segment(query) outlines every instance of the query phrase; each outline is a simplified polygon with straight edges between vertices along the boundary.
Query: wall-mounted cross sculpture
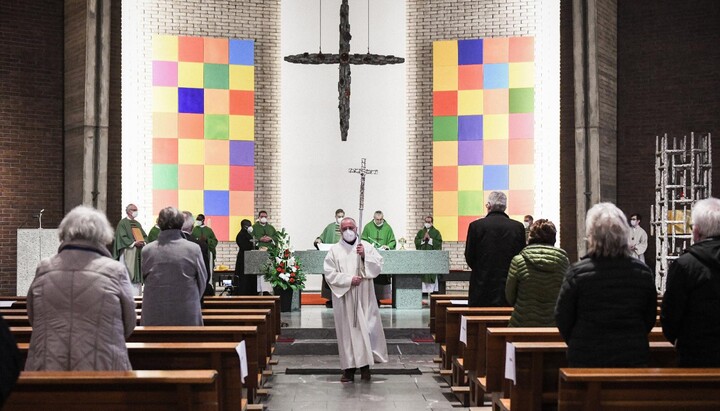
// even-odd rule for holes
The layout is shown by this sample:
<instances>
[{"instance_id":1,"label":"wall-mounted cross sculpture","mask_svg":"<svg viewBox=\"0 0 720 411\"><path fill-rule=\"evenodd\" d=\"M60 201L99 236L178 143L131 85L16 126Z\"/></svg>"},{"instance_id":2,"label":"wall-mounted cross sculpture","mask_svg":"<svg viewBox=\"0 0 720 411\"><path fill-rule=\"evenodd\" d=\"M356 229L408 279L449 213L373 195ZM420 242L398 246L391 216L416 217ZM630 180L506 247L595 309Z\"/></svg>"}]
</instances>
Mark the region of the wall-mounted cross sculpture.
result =
<instances>
[{"instance_id":1,"label":"wall-mounted cross sculpture","mask_svg":"<svg viewBox=\"0 0 720 411\"><path fill-rule=\"evenodd\" d=\"M404 58L387 55L380 55L368 53L364 54L350 54L350 41L352 37L350 32L348 0L342 0L340 11L340 21L339 30L340 34L339 45L339 54L307 53L287 56L283 59L288 62L302 64L339 64L339 80L338 84L339 102L338 106L340 120L341 140L346 141L349 128L351 83L351 73L350 64L363 65L383 65L404 63Z\"/></svg>"}]
</instances>

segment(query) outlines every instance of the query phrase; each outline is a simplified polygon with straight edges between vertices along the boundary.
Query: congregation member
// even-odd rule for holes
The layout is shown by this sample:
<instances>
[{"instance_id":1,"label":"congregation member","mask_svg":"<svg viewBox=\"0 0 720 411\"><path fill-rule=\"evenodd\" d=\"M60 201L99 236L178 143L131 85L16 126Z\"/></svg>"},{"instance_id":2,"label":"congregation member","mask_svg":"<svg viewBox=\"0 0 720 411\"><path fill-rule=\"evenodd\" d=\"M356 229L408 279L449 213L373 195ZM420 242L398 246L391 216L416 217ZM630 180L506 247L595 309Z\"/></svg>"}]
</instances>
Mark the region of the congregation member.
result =
<instances>
[{"instance_id":1,"label":"congregation member","mask_svg":"<svg viewBox=\"0 0 720 411\"><path fill-rule=\"evenodd\" d=\"M378 307L373 290L372 279L378 276L382 268L383 258L375 248L358 238L356 222L351 218L346 217L341 222L342 240L331 247L324 260L324 275L332 292L334 320L339 352L340 365L343 370L341 382L353 382L357 368L361 369L361 380L367 381L371 379L370 365L388 362L387 346Z\"/></svg>"},{"instance_id":2,"label":"congregation member","mask_svg":"<svg viewBox=\"0 0 720 411\"><path fill-rule=\"evenodd\" d=\"M633 214L630 218L630 232L628 244L630 248L633 257L645 262L644 254L648 246L648 237L646 231L640 226L641 220L640 214Z\"/></svg>"},{"instance_id":3,"label":"congregation member","mask_svg":"<svg viewBox=\"0 0 720 411\"><path fill-rule=\"evenodd\" d=\"M335 244L341 239L340 230L340 223L345 215L344 209L337 209L335 212L335 221L327 225L321 234L315 239L314 244L315 248L319 250L319 244ZM327 300L325 304L327 308L332 308L332 299L330 290L323 276L322 280L321 293L321 297Z\"/></svg>"},{"instance_id":4,"label":"congregation member","mask_svg":"<svg viewBox=\"0 0 720 411\"><path fill-rule=\"evenodd\" d=\"M391 226L385 221L383 212L380 210L375 211L373 221L366 224L362 231L361 237L362 241L368 242L375 248L386 250L394 250L396 247L396 240ZM374 287L378 305L380 305L380 299L391 298L391 275L378 275L374 282Z\"/></svg>"},{"instance_id":5,"label":"congregation member","mask_svg":"<svg viewBox=\"0 0 720 411\"><path fill-rule=\"evenodd\" d=\"M416 250L442 250L442 235L433 225L434 221L433 216L429 215L424 218L423 228L418 231L414 241ZM438 291L438 275L427 274L421 276L423 293L432 293Z\"/></svg>"},{"instance_id":6,"label":"congregation member","mask_svg":"<svg viewBox=\"0 0 720 411\"><path fill-rule=\"evenodd\" d=\"M146 244L147 236L143 229L141 224L136 219L138 215L138 207L134 204L129 204L126 208L126 217L120 220L116 229L113 245L113 251L112 256L126 266L132 283L134 295L138 296L142 294L141 250Z\"/></svg>"},{"instance_id":7,"label":"congregation member","mask_svg":"<svg viewBox=\"0 0 720 411\"><path fill-rule=\"evenodd\" d=\"M241 227L236 236L236 243L238 247L238 251L235 264L235 270L233 278L233 295L257 295L257 275L244 274L244 255L246 251L250 251L254 249L253 238L252 236L253 228L250 220L244 219L241 222Z\"/></svg>"},{"instance_id":8,"label":"congregation member","mask_svg":"<svg viewBox=\"0 0 720 411\"><path fill-rule=\"evenodd\" d=\"M210 270L215 267L216 254L216 249L218 242L218 240L214 232L211 227L205 225L205 218L204 214L198 214L195 223L195 225L192 229L192 236L198 240L207 243ZM210 274L213 272L208 269L208 273Z\"/></svg>"},{"instance_id":9,"label":"congregation member","mask_svg":"<svg viewBox=\"0 0 720 411\"><path fill-rule=\"evenodd\" d=\"M465 249L465 260L472 271L469 286L468 306L472 307L483 306L507 306L505 288L508 272L512 258L521 252L526 243L524 226L520 222L511 220L505 212L507 205L507 197L503 192L493 191L489 195L485 205L487 212L486 217L476 220L469 225Z\"/></svg>"},{"instance_id":10,"label":"congregation member","mask_svg":"<svg viewBox=\"0 0 720 411\"><path fill-rule=\"evenodd\" d=\"M695 203L692 208L692 232L694 244L670 266L667 279L666 288L662 301L661 320L664 336L676 346L678 366L683 367L720 367L720 290L720 200L716 198L708 198Z\"/></svg>"},{"instance_id":11,"label":"congregation member","mask_svg":"<svg viewBox=\"0 0 720 411\"><path fill-rule=\"evenodd\" d=\"M21 364L20 354L15 340L7 324L0 314L0 408L1 410L10 393L19 375Z\"/></svg>"},{"instance_id":12,"label":"congregation member","mask_svg":"<svg viewBox=\"0 0 720 411\"><path fill-rule=\"evenodd\" d=\"M569 265L567 253L562 249L555 246L557 230L554 224L546 219L539 219L530 226L528 244L517 256L513 257L508 274L505 291L507 302L514 307L509 323L509 327L555 327L554 310L560 288Z\"/></svg>"},{"instance_id":13,"label":"congregation member","mask_svg":"<svg viewBox=\"0 0 720 411\"><path fill-rule=\"evenodd\" d=\"M529 237L530 228L534 222L534 219L532 215L525 215L524 217L523 224L525 228L526 243L528 241Z\"/></svg>"},{"instance_id":14,"label":"congregation member","mask_svg":"<svg viewBox=\"0 0 720 411\"><path fill-rule=\"evenodd\" d=\"M203 296L214 296L214 287L212 283L212 267L210 260L211 255L209 251L209 246L206 241L198 239L192 234L195 222L193 215L190 211L182 211L184 221L181 230L181 234L186 240L196 244L200 247L201 252L206 271L208 274L208 281ZM203 300L201 296L201 304Z\"/></svg>"},{"instance_id":15,"label":"congregation member","mask_svg":"<svg viewBox=\"0 0 720 411\"><path fill-rule=\"evenodd\" d=\"M647 367L649 360L649 348L648 335L656 321L657 301L653 273L643 262L630 256L628 245L629 228L625 214L613 204L605 202L594 205L586 214L585 233L587 240L587 255L570 267L564 280L557 301L555 317L560 333L567 344L567 359L570 367Z\"/></svg>"},{"instance_id":16,"label":"congregation member","mask_svg":"<svg viewBox=\"0 0 720 411\"><path fill-rule=\"evenodd\" d=\"M182 213L174 207L167 207L159 212L158 223L161 230L157 241L147 245L143 251L142 271L145 284L141 320L141 325L188 326L202 326L201 297L206 287L208 276L200 247L184 238L181 232L185 219Z\"/></svg>"},{"instance_id":17,"label":"congregation member","mask_svg":"<svg viewBox=\"0 0 720 411\"><path fill-rule=\"evenodd\" d=\"M37 267L36 274L27 294L27 310L32 332L25 369L29 371L86 371L131 370L125 341L134 330L136 322L135 305L132 288L126 267L119 262L112 259L107 247L113 239L113 231L105 215L93 208L78 206L69 212L59 224L58 233L61 244L56 255L43 260Z\"/></svg>"}]
</instances>

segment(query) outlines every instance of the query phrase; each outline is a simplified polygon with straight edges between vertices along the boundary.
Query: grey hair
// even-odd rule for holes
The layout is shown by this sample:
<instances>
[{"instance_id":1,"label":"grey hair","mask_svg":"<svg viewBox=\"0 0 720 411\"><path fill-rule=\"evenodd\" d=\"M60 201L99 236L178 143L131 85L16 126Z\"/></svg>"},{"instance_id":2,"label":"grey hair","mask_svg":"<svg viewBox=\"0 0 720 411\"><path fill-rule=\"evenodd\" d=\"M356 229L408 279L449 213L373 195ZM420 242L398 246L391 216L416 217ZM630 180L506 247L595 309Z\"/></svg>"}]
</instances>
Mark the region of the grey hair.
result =
<instances>
[{"instance_id":1,"label":"grey hair","mask_svg":"<svg viewBox=\"0 0 720 411\"><path fill-rule=\"evenodd\" d=\"M717 236L720 236L720 199L711 197L706 199L700 200L695 203L692 208L692 220L693 228L701 239Z\"/></svg>"},{"instance_id":2,"label":"grey hair","mask_svg":"<svg viewBox=\"0 0 720 411\"><path fill-rule=\"evenodd\" d=\"M345 221L347 220L352 221L354 226L357 228L357 223L353 218L349 217L345 217L341 220L341 224Z\"/></svg>"},{"instance_id":3,"label":"grey hair","mask_svg":"<svg viewBox=\"0 0 720 411\"><path fill-rule=\"evenodd\" d=\"M125 211L126 213L129 212L130 207L136 204L133 203L128 204L125 208Z\"/></svg>"},{"instance_id":4,"label":"grey hair","mask_svg":"<svg viewBox=\"0 0 720 411\"><path fill-rule=\"evenodd\" d=\"M61 242L80 240L86 241L97 244L106 245L112 243L114 236L114 232L105 214L91 207L81 205L74 208L63 218L58 228L58 236Z\"/></svg>"},{"instance_id":5,"label":"grey hair","mask_svg":"<svg viewBox=\"0 0 720 411\"><path fill-rule=\"evenodd\" d=\"M493 191L488 195L487 204L489 211L495 211L504 212L507 207L507 196L503 192L497 191Z\"/></svg>"},{"instance_id":6,"label":"grey hair","mask_svg":"<svg viewBox=\"0 0 720 411\"><path fill-rule=\"evenodd\" d=\"M588 245L588 255L595 258L600 257L612 257L630 256L630 251L628 244L629 232L629 228L625 214L617 206L609 202L597 203L587 212L585 225L585 229Z\"/></svg>"},{"instance_id":7,"label":"grey hair","mask_svg":"<svg viewBox=\"0 0 720 411\"><path fill-rule=\"evenodd\" d=\"M182 227L182 231L190 232L191 231L194 224L194 218L192 213L188 211L182 211L182 214L184 218L184 221Z\"/></svg>"},{"instance_id":8,"label":"grey hair","mask_svg":"<svg viewBox=\"0 0 720 411\"><path fill-rule=\"evenodd\" d=\"M185 219L181 212L177 208L173 207L166 207L161 210L158 216L158 225L161 231L172 229L182 229Z\"/></svg>"}]
</instances>

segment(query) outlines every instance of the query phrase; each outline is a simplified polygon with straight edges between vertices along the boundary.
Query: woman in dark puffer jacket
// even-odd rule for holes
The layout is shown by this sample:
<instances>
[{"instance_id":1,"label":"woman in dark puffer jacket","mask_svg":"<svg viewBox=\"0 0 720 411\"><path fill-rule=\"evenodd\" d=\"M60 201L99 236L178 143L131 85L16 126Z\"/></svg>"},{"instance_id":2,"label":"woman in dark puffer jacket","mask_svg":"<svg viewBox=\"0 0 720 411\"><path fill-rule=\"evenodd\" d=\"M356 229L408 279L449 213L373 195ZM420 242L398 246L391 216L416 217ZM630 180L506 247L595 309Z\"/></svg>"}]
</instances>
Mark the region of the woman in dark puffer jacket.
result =
<instances>
[{"instance_id":1,"label":"woman in dark puffer jacket","mask_svg":"<svg viewBox=\"0 0 720 411\"><path fill-rule=\"evenodd\" d=\"M624 213L611 203L598 203L588 211L586 219L586 231L588 254L570 267L561 288L555 312L556 322L562 336L568 346L567 354L570 367L642 367L648 365L649 357L648 334L656 322L656 293L652 271L641 261L630 257L628 242L629 227Z\"/></svg>"},{"instance_id":2,"label":"woman in dark puffer jacket","mask_svg":"<svg viewBox=\"0 0 720 411\"><path fill-rule=\"evenodd\" d=\"M506 299L514 308L509 324L512 327L555 327L554 310L561 284L568 268L569 262L566 252L560 248L554 247L556 240L556 227L552 222L546 219L541 219L534 222L529 230L528 246L512 259L505 288Z\"/></svg>"}]
</instances>

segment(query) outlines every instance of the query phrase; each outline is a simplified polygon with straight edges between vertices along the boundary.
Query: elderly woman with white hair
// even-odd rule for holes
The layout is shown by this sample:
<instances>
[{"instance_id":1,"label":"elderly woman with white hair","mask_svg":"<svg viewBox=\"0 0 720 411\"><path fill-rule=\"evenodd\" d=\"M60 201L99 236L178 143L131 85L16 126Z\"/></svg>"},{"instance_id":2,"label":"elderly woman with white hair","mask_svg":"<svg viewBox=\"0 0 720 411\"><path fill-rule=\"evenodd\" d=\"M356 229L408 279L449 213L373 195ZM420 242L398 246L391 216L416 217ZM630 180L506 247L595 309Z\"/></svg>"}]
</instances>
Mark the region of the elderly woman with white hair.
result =
<instances>
[{"instance_id":1,"label":"elderly woman with white hair","mask_svg":"<svg viewBox=\"0 0 720 411\"><path fill-rule=\"evenodd\" d=\"M27 301L28 316L33 329L25 369L30 371L111 370L131 370L125 340L133 332L136 322L135 304L128 272L124 265L112 258L106 246L113 240L113 230L104 214L92 208L79 205L67 214L58 228L61 243L58 254L42 261L37 268L35 277L28 292Z\"/></svg>"},{"instance_id":2,"label":"elderly woman with white hair","mask_svg":"<svg viewBox=\"0 0 720 411\"><path fill-rule=\"evenodd\" d=\"M567 354L569 367L647 367L649 360L649 349L648 334L656 322L657 298L652 271L641 261L631 257L628 245L629 227L624 213L611 203L598 203L588 211L585 224L588 254L569 268L562 285L555 310L556 322L562 336L568 346Z\"/></svg>"}]
</instances>

